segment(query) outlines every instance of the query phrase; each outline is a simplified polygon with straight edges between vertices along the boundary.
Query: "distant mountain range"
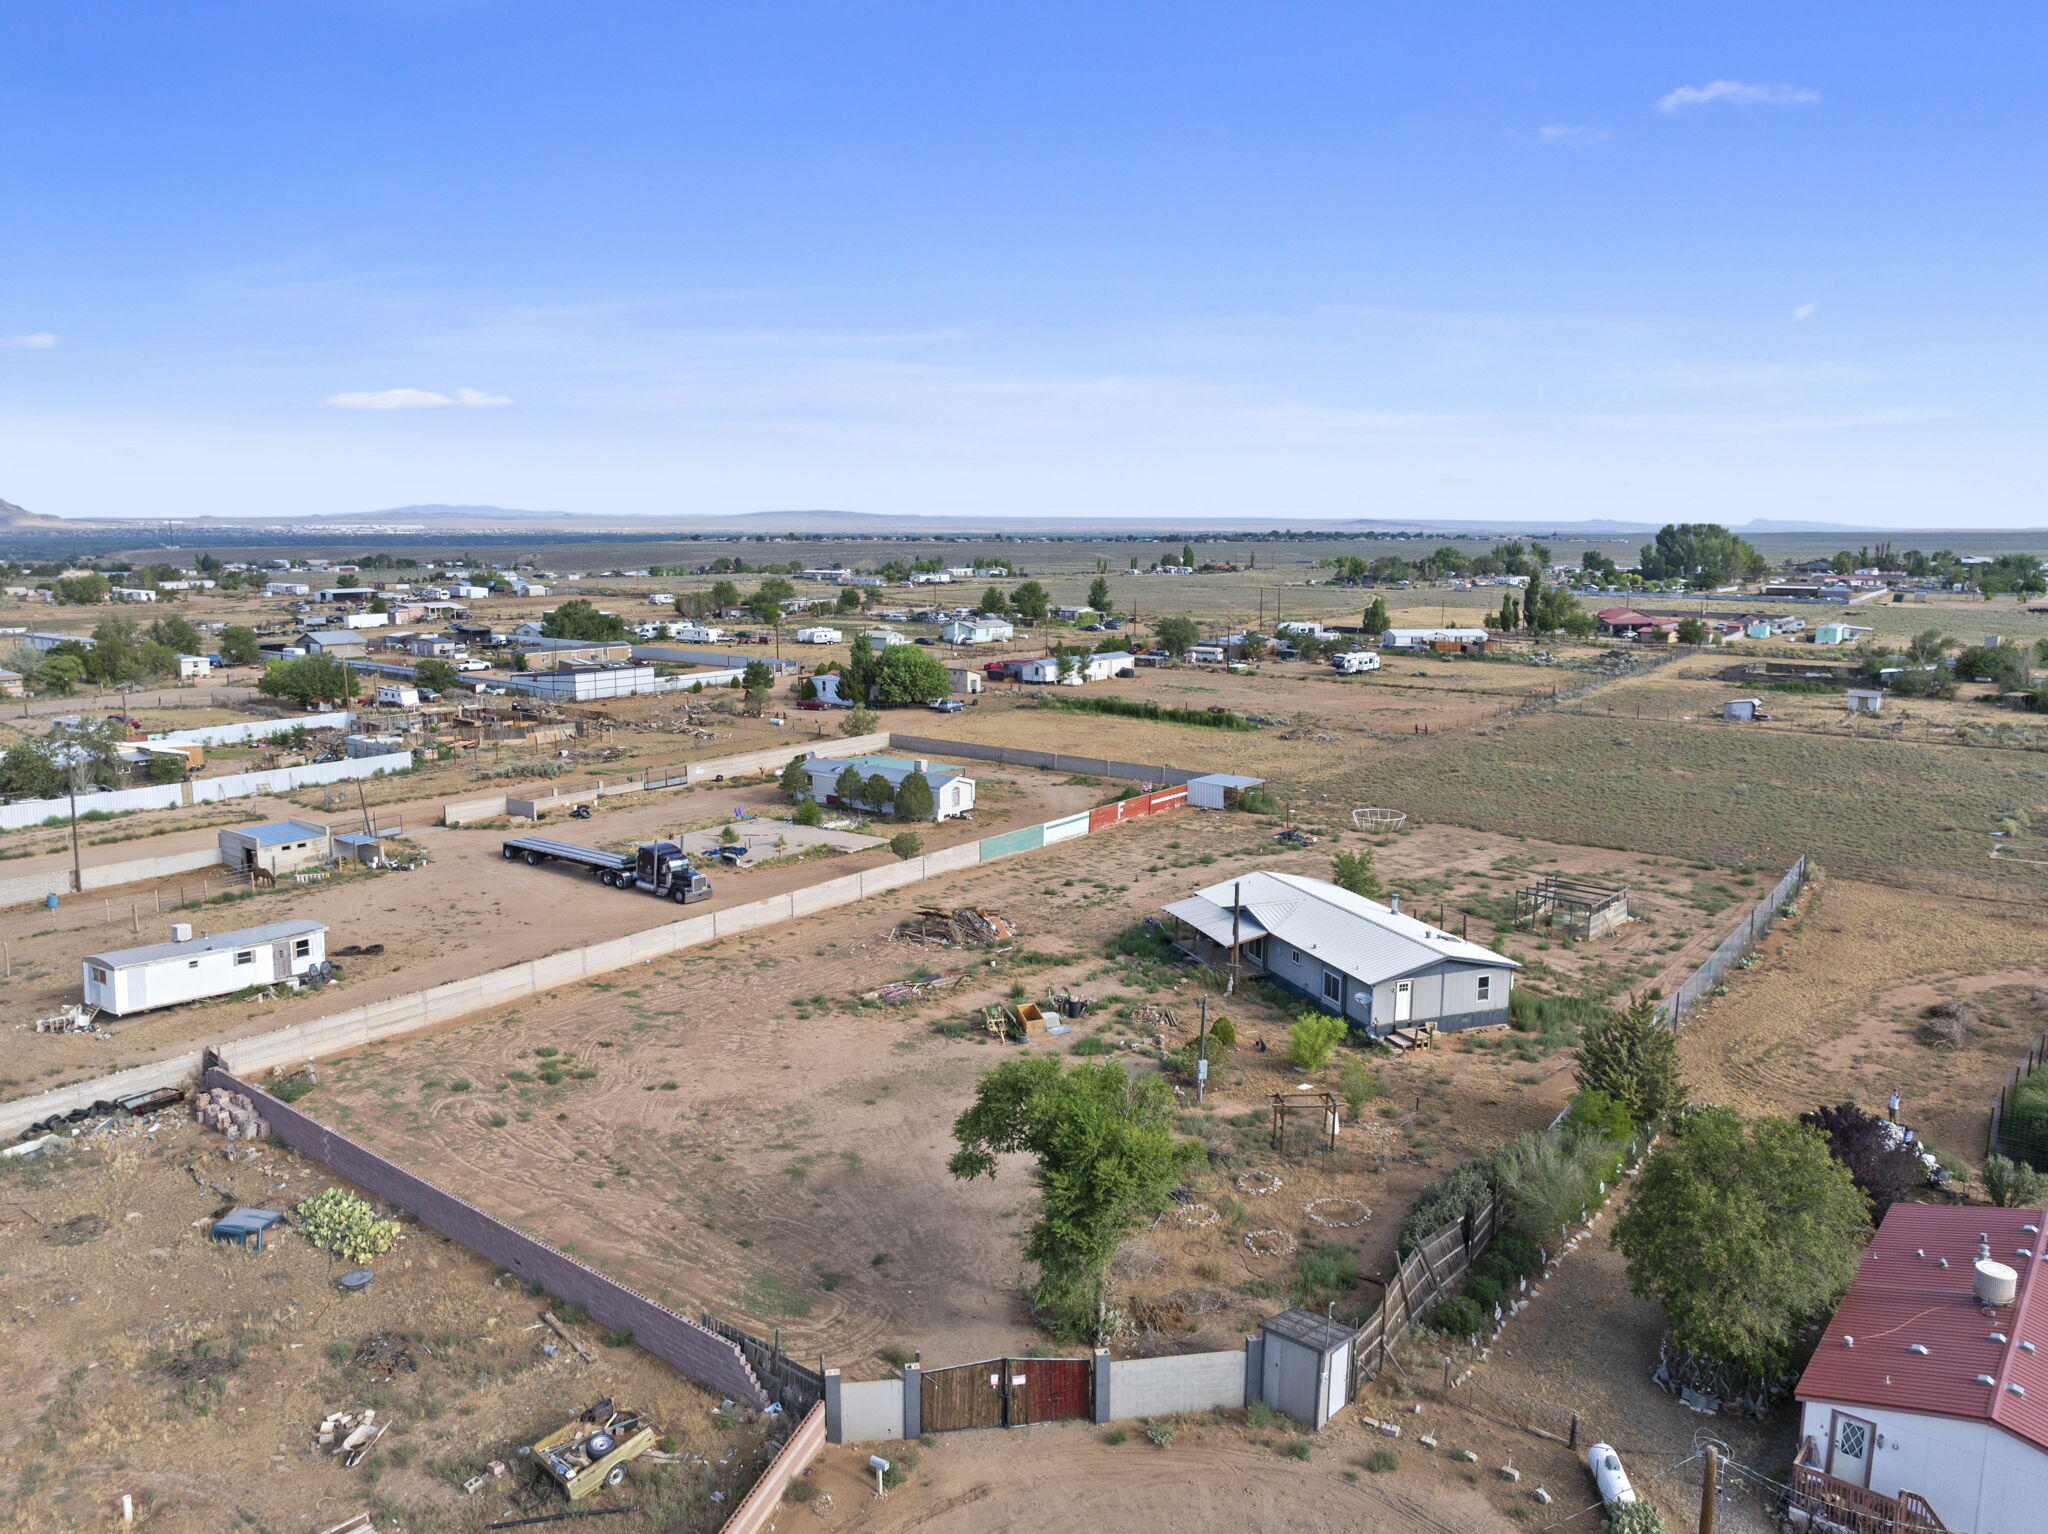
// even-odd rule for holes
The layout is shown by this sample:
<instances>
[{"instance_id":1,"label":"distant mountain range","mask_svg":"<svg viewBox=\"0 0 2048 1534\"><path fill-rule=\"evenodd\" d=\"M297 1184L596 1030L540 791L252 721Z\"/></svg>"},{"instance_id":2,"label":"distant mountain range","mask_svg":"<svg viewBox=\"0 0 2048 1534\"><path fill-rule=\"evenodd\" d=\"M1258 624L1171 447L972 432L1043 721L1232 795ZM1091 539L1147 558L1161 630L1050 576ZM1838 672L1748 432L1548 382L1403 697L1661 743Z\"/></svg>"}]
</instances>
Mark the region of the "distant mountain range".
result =
<instances>
[{"instance_id":1,"label":"distant mountain range","mask_svg":"<svg viewBox=\"0 0 2048 1534\"><path fill-rule=\"evenodd\" d=\"M820 508L703 515L632 513L606 515L479 505L417 504L351 514L165 518L68 519L37 514L0 499L0 529L39 531L161 528L301 531L418 524L434 530L501 528L509 524L536 531L722 532L859 533L1013 533L1304 531L1327 533L1498 534L1534 538L1606 538L1652 536L1661 523L1603 519L1551 522L1522 518L1447 520L1380 518L1340 519L1259 515L1240 517L1038 517L927 516ZM1734 530L1755 534L1895 535L1902 531L1814 521L1755 518Z\"/></svg>"}]
</instances>

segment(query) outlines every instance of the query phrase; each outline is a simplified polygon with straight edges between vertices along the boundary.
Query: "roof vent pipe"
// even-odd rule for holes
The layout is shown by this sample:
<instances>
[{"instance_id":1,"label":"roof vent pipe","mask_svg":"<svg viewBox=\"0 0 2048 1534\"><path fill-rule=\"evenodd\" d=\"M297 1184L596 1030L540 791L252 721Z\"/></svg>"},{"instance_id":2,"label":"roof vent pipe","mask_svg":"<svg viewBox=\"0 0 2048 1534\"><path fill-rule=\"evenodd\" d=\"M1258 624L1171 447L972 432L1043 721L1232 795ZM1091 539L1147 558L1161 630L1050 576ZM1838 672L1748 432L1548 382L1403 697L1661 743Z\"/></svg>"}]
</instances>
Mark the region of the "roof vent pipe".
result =
<instances>
[{"instance_id":1,"label":"roof vent pipe","mask_svg":"<svg viewBox=\"0 0 2048 1534\"><path fill-rule=\"evenodd\" d=\"M1998 1331L1993 1331L1987 1334L1987 1340L1997 1344L2005 1344L2009 1339L2005 1333Z\"/></svg>"},{"instance_id":2,"label":"roof vent pipe","mask_svg":"<svg viewBox=\"0 0 2048 1534\"><path fill-rule=\"evenodd\" d=\"M2016 1383L2008 1383L2006 1387L2009 1392L2018 1397L2024 1397L2026 1393L2024 1387Z\"/></svg>"},{"instance_id":3,"label":"roof vent pipe","mask_svg":"<svg viewBox=\"0 0 2048 1534\"><path fill-rule=\"evenodd\" d=\"M1400 914L1401 902L1401 894L1397 891L1392 891L1389 896L1389 906L1392 914Z\"/></svg>"},{"instance_id":4,"label":"roof vent pipe","mask_svg":"<svg viewBox=\"0 0 2048 1534\"><path fill-rule=\"evenodd\" d=\"M2011 1305L2016 1298L2017 1274L2014 1269L2002 1263L1984 1259L1974 1265L1974 1291L1978 1302L1987 1305Z\"/></svg>"},{"instance_id":5,"label":"roof vent pipe","mask_svg":"<svg viewBox=\"0 0 2048 1534\"><path fill-rule=\"evenodd\" d=\"M1975 1378L1975 1382L1981 1385L1989 1386L1993 1386L1996 1382L1993 1376L1987 1373L1980 1373Z\"/></svg>"},{"instance_id":6,"label":"roof vent pipe","mask_svg":"<svg viewBox=\"0 0 2048 1534\"><path fill-rule=\"evenodd\" d=\"M1846 1333L1843 1338L1843 1342L1846 1347L1853 1348L1855 1344L1854 1336Z\"/></svg>"},{"instance_id":7,"label":"roof vent pipe","mask_svg":"<svg viewBox=\"0 0 2048 1534\"><path fill-rule=\"evenodd\" d=\"M2036 1345L2032 1341L2022 1340L2018 1345L2020 1350L2030 1354L2036 1351Z\"/></svg>"},{"instance_id":8,"label":"roof vent pipe","mask_svg":"<svg viewBox=\"0 0 2048 1534\"><path fill-rule=\"evenodd\" d=\"M1914 1343L1909 1345L1909 1351L1915 1354L1924 1356L1928 1355L1929 1350L1925 1345Z\"/></svg>"}]
</instances>

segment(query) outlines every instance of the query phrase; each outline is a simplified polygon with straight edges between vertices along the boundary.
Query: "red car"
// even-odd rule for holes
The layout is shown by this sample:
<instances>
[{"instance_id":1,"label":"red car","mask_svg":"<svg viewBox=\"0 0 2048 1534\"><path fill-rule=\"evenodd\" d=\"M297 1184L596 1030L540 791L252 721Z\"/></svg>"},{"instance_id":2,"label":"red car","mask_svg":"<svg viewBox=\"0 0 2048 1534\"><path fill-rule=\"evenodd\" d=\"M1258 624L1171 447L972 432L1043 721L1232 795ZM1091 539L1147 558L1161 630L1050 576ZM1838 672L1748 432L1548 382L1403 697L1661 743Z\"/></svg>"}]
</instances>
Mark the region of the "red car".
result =
<instances>
[{"instance_id":1,"label":"red car","mask_svg":"<svg viewBox=\"0 0 2048 1534\"><path fill-rule=\"evenodd\" d=\"M794 706L798 709L807 710L826 710L833 706L828 700L812 698L797 700Z\"/></svg>"}]
</instances>

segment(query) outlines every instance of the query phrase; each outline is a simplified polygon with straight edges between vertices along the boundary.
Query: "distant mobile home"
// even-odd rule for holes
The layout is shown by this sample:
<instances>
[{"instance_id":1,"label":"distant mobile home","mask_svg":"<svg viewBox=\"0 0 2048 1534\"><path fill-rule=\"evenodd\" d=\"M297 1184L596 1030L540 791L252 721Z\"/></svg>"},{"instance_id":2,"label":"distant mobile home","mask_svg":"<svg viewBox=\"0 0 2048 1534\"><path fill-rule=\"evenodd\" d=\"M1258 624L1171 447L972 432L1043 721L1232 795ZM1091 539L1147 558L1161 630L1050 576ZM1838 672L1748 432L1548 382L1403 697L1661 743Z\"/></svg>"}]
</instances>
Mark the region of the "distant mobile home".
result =
<instances>
[{"instance_id":1,"label":"distant mobile home","mask_svg":"<svg viewBox=\"0 0 2048 1534\"><path fill-rule=\"evenodd\" d=\"M94 954L83 959L84 1000L109 1015L119 1016L240 991L250 987L290 983L325 970L325 924L309 920L293 920L222 933L194 935L189 924L174 925L170 942Z\"/></svg>"}]
</instances>

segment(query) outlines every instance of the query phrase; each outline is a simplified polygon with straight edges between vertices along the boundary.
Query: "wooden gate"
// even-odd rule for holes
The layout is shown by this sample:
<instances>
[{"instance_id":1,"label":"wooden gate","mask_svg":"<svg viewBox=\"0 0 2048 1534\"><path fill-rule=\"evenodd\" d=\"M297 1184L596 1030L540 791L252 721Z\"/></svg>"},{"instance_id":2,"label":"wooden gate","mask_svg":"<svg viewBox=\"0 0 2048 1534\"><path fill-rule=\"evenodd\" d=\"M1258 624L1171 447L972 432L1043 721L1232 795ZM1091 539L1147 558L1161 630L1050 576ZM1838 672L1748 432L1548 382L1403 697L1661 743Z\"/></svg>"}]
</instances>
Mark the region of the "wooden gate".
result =
<instances>
[{"instance_id":1,"label":"wooden gate","mask_svg":"<svg viewBox=\"0 0 2048 1534\"><path fill-rule=\"evenodd\" d=\"M979 1428L1004 1427L1091 1418L1093 1403L1093 1362L1088 1359L997 1358L976 1363L922 1371L920 1390L922 1430L932 1432Z\"/></svg>"},{"instance_id":2,"label":"wooden gate","mask_svg":"<svg viewBox=\"0 0 2048 1534\"><path fill-rule=\"evenodd\" d=\"M938 1431L1005 1426L1005 1384L1008 1360L999 1358L982 1362L923 1371L920 1392L923 1431Z\"/></svg>"}]
</instances>

